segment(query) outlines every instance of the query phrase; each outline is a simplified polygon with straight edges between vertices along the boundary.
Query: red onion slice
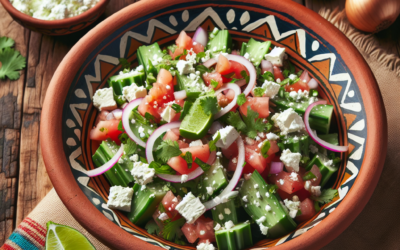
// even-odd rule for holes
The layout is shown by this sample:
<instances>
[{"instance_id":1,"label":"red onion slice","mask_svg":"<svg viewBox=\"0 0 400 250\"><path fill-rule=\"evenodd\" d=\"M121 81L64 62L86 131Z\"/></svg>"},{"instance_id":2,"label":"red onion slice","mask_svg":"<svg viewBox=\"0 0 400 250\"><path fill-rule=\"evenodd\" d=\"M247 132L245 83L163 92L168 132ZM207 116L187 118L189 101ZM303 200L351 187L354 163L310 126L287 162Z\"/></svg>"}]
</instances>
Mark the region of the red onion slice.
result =
<instances>
[{"instance_id":1,"label":"red onion slice","mask_svg":"<svg viewBox=\"0 0 400 250\"><path fill-rule=\"evenodd\" d=\"M237 84L231 83L229 83L224 85L214 93L217 95L221 92L228 89L232 89L235 93L234 99L226 106L214 115L214 119L217 119L230 111L236 105L237 101L237 96L241 94L241 90L239 86Z\"/></svg>"},{"instance_id":2,"label":"red onion slice","mask_svg":"<svg viewBox=\"0 0 400 250\"><path fill-rule=\"evenodd\" d=\"M256 83L256 70L253 64L243 57L241 56L229 54L225 56L228 60L237 62L241 64L246 67L250 75L249 82L247 86L243 92L246 96L248 96L252 89L255 87ZM216 59L212 58L204 63L203 65L208 68L217 63Z\"/></svg>"},{"instance_id":3,"label":"red onion slice","mask_svg":"<svg viewBox=\"0 0 400 250\"><path fill-rule=\"evenodd\" d=\"M284 164L282 163L284 162L271 162L270 174L278 174L283 171Z\"/></svg>"},{"instance_id":4,"label":"red onion slice","mask_svg":"<svg viewBox=\"0 0 400 250\"><path fill-rule=\"evenodd\" d=\"M174 92L174 96L176 100L182 100L186 98L187 96L187 94L185 90L180 90L182 91L178 91Z\"/></svg>"},{"instance_id":5,"label":"red onion slice","mask_svg":"<svg viewBox=\"0 0 400 250\"><path fill-rule=\"evenodd\" d=\"M222 193L212 200L208 201L203 204L206 208L207 210L211 209L216 206L219 205L223 197L229 194L237 185L242 175L244 162L245 160L245 153L244 144L242 138L241 139L240 135L236 141L238 146L238 152L239 150L238 157L237 166L233 176L226 188L222 191Z\"/></svg>"},{"instance_id":6,"label":"red onion slice","mask_svg":"<svg viewBox=\"0 0 400 250\"><path fill-rule=\"evenodd\" d=\"M267 71L271 72L272 73L274 72L273 68L273 64L269 61L267 60L262 60L261 63L261 67L262 71L261 72L263 73Z\"/></svg>"},{"instance_id":7,"label":"red onion slice","mask_svg":"<svg viewBox=\"0 0 400 250\"><path fill-rule=\"evenodd\" d=\"M171 129L178 128L179 128L181 123L180 121L175 121L177 122L173 122L165 124L156 129L149 137L145 146L146 150L146 157L149 164L153 161L154 161L153 153L153 149L155 141L165 132Z\"/></svg>"},{"instance_id":8,"label":"red onion slice","mask_svg":"<svg viewBox=\"0 0 400 250\"><path fill-rule=\"evenodd\" d=\"M143 98L139 98L132 101L127 105L125 107L123 110L122 117L122 124L127 135L140 146L145 147L146 145L146 143L136 136L133 132L130 127L130 117L131 113L133 110L135 108L140 104Z\"/></svg>"},{"instance_id":9,"label":"red onion slice","mask_svg":"<svg viewBox=\"0 0 400 250\"><path fill-rule=\"evenodd\" d=\"M86 174L90 177L94 177L102 174L106 172L110 169L116 164L123 154L124 152L124 146L122 143L119 149L115 155L107 162L103 165L97 168L92 170L86 171Z\"/></svg>"},{"instance_id":10,"label":"red onion slice","mask_svg":"<svg viewBox=\"0 0 400 250\"><path fill-rule=\"evenodd\" d=\"M193 37L193 41L199 43L205 48L208 42L208 34L202 27L198 27Z\"/></svg>"},{"instance_id":11,"label":"red onion slice","mask_svg":"<svg viewBox=\"0 0 400 250\"><path fill-rule=\"evenodd\" d=\"M177 175L161 174L157 174L158 177L166 181L172 182L175 183L180 183L181 181L181 175ZM188 178L187 181L193 180L194 179L198 177L202 174L204 173L204 172L201 167L198 167L192 172L188 174ZM216 151L212 151L207 162L207 164L212 165L214 162L216 158Z\"/></svg>"},{"instance_id":12,"label":"red onion slice","mask_svg":"<svg viewBox=\"0 0 400 250\"><path fill-rule=\"evenodd\" d=\"M223 126L219 121L218 121L217 121L213 122L213 123L208 131L209 134L214 134L219 130L224 127Z\"/></svg>"},{"instance_id":13,"label":"red onion slice","mask_svg":"<svg viewBox=\"0 0 400 250\"><path fill-rule=\"evenodd\" d=\"M313 78L311 78L311 79L308 83L309 88L312 89L317 89L318 87L318 82Z\"/></svg>"},{"instance_id":14,"label":"red onion slice","mask_svg":"<svg viewBox=\"0 0 400 250\"><path fill-rule=\"evenodd\" d=\"M312 109L317 105L323 105L327 104L327 101L323 100L312 103L308 106L305 112L304 117L304 121L306 128L307 131L310 136L316 143L325 148L331 151L338 152L347 152L349 147L347 146L337 146L324 141L316 136L312 130L309 124L309 116Z\"/></svg>"},{"instance_id":15,"label":"red onion slice","mask_svg":"<svg viewBox=\"0 0 400 250\"><path fill-rule=\"evenodd\" d=\"M301 78L299 79L305 83L308 83L310 81L310 77L307 70L304 70L304 71L299 78Z\"/></svg>"}]
</instances>

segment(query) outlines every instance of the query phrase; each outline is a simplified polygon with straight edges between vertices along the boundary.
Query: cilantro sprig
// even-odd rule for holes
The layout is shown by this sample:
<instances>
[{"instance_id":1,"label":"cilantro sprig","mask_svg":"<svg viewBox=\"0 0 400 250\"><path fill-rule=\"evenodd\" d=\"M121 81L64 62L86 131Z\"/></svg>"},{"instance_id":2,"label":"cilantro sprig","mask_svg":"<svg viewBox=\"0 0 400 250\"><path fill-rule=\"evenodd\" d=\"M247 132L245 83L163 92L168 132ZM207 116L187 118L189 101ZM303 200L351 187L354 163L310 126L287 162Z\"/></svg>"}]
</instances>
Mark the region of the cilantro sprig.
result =
<instances>
[{"instance_id":1,"label":"cilantro sprig","mask_svg":"<svg viewBox=\"0 0 400 250\"><path fill-rule=\"evenodd\" d=\"M244 104L247 100L245 95L243 94L245 93L242 93L238 95L237 98L237 104L240 106Z\"/></svg>"},{"instance_id":2,"label":"cilantro sprig","mask_svg":"<svg viewBox=\"0 0 400 250\"><path fill-rule=\"evenodd\" d=\"M240 131L249 137L254 139L257 136L258 132L262 132L265 128L266 130L267 124L263 123L262 119L258 118L259 114L255 111L253 111L248 105L247 110L247 116L244 115L240 116L238 112L230 112L227 119L227 123L232 126L236 128L236 130Z\"/></svg>"},{"instance_id":3,"label":"cilantro sprig","mask_svg":"<svg viewBox=\"0 0 400 250\"><path fill-rule=\"evenodd\" d=\"M26 58L21 55L20 52L15 50L10 47L14 46L15 42L13 39L6 37L0 37L0 79L6 79L7 76L11 80L15 80L19 79L20 75L19 71L26 67Z\"/></svg>"},{"instance_id":4,"label":"cilantro sprig","mask_svg":"<svg viewBox=\"0 0 400 250\"><path fill-rule=\"evenodd\" d=\"M202 98L200 101L202 107L205 114L208 115L213 115L217 113L219 111L218 107L219 107L217 99L215 96L209 96Z\"/></svg>"},{"instance_id":5,"label":"cilantro sprig","mask_svg":"<svg viewBox=\"0 0 400 250\"><path fill-rule=\"evenodd\" d=\"M338 190L334 189L326 189L321 191L321 195L317 197L313 196L312 197L313 200L323 204L331 202L334 198L338 196Z\"/></svg>"},{"instance_id":6,"label":"cilantro sprig","mask_svg":"<svg viewBox=\"0 0 400 250\"><path fill-rule=\"evenodd\" d=\"M175 175L176 173L177 172L168 165L166 164L161 164L155 161L153 161L149 164L149 168L151 168L155 169L156 174L166 174Z\"/></svg>"},{"instance_id":7,"label":"cilantro sprig","mask_svg":"<svg viewBox=\"0 0 400 250\"><path fill-rule=\"evenodd\" d=\"M173 157L178 156L182 154L182 152L179 148L178 142L167 139L168 140L163 140L161 143L157 148L155 153L156 153L157 158L161 161L165 163L170 159Z\"/></svg>"}]
</instances>

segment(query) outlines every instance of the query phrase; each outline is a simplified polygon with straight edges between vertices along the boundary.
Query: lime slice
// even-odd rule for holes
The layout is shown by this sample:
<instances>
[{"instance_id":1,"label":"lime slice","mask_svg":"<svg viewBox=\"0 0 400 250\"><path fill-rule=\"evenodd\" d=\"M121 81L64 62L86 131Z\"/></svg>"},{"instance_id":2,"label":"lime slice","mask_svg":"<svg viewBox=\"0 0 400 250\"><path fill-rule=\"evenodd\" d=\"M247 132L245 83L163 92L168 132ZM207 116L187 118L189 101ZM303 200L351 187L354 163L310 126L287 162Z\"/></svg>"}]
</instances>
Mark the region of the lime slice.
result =
<instances>
[{"instance_id":1,"label":"lime slice","mask_svg":"<svg viewBox=\"0 0 400 250\"><path fill-rule=\"evenodd\" d=\"M49 250L95 250L95 248L85 236L78 231L70 227L49 221L47 224L47 230L45 250Z\"/></svg>"},{"instance_id":2,"label":"lime slice","mask_svg":"<svg viewBox=\"0 0 400 250\"><path fill-rule=\"evenodd\" d=\"M195 101L187 114L182 121L180 128L180 134L185 138L191 139L193 140L200 139L204 137L211 126L213 121L213 117L212 114L207 116L204 112L200 102L202 98L200 97Z\"/></svg>"}]
</instances>

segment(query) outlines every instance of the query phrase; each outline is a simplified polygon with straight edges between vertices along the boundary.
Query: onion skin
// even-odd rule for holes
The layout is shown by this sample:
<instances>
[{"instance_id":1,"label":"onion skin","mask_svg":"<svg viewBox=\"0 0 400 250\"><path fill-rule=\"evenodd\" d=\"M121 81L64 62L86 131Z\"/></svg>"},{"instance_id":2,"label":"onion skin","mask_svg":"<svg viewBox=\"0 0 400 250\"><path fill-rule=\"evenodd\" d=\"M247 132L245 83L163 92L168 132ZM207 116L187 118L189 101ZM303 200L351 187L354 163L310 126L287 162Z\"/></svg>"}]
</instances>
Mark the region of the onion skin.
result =
<instances>
[{"instance_id":1,"label":"onion skin","mask_svg":"<svg viewBox=\"0 0 400 250\"><path fill-rule=\"evenodd\" d=\"M396 19L400 13L400 0L347 0L345 7L347 17L350 23L355 27L360 30L367 32L375 33L385 29L389 27Z\"/></svg>"}]
</instances>

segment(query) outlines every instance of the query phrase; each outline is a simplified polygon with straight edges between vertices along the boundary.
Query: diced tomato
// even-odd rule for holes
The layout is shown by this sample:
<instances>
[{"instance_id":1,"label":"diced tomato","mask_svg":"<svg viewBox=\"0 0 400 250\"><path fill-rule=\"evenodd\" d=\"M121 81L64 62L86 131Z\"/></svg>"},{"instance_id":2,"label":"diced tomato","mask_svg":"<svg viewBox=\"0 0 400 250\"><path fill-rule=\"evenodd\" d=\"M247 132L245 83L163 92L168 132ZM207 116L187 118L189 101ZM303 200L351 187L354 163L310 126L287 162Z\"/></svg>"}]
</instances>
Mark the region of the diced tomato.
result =
<instances>
[{"instance_id":1,"label":"diced tomato","mask_svg":"<svg viewBox=\"0 0 400 250\"><path fill-rule=\"evenodd\" d=\"M221 54L218 57L218 62L217 62L215 70L222 75L228 74L232 72L231 68L231 64L227 58Z\"/></svg>"},{"instance_id":2,"label":"diced tomato","mask_svg":"<svg viewBox=\"0 0 400 250\"><path fill-rule=\"evenodd\" d=\"M138 108L139 113L143 116L147 113L148 113L155 117L156 122L159 122L161 118L160 114L158 113L156 108L153 107L155 106L151 106L151 102L150 102L147 100L152 98L147 98L151 96L146 96L142 101L140 104Z\"/></svg>"},{"instance_id":3,"label":"diced tomato","mask_svg":"<svg viewBox=\"0 0 400 250\"><path fill-rule=\"evenodd\" d=\"M157 76L157 82L161 84L168 85L173 85L172 82L173 78L171 73L167 70L163 68L162 67Z\"/></svg>"},{"instance_id":4,"label":"diced tomato","mask_svg":"<svg viewBox=\"0 0 400 250\"><path fill-rule=\"evenodd\" d=\"M201 52L204 52L204 47L203 45L199 43L193 42L193 52L195 52L197 54Z\"/></svg>"},{"instance_id":5,"label":"diced tomato","mask_svg":"<svg viewBox=\"0 0 400 250\"><path fill-rule=\"evenodd\" d=\"M247 97L247 101L242 105L239 108L240 112L244 115L247 116L247 112L248 106L250 106L252 110L258 113L259 114L259 118L265 118L269 116L269 97Z\"/></svg>"},{"instance_id":6,"label":"diced tomato","mask_svg":"<svg viewBox=\"0 0 400 250\"><path fill-rule=\"evenodd\" d=\"M187 163L181 156L172 157L167 163L170 166L179 173L182 174L188 174L196 169L199 166L195 163L194 162L195 158L199 158L201 161L206 162L208 160L210 153L208 144L204 144L206 145L190 147L181 149L182 153L184 154L187 152L191 152L193 160L192 166L189 170Z\"/></svg>"},{"instance_id":7,"label":"diced tomato","mask_svg":"<svg viewBox=\"0 0 400 250\"><path fill-rule=\"evenodd\" d=\"M178 140L178 144L180 149L187 148L189 147L189 144L181 140Z\"/></svg>"},{"instance_id":8,"label":"diced tomato","mask_svg":"<svg viewBox=\"0 0 400 250\"><path fill-rule=\"evenodd\" d=\"M179 58L180 60L184 60L186 59L186 55L183 55L184 51L184 48L178 47L177 47L173 53L170 50L170 54L173 60L178 56L181 55Z\"/></svg>"},{"instance_id":9,"label":"diced tomato","mask_svg":"<svg viewBox=\"0 0 400 250\"><path fill-rule=\"evenodd\" d=\"M244 77L241 74L241 72L244 70L248 76L249 74L249 73L246 67L239 63L235 61L229 61L231 66L230 70L228 71L233 72L234 72L235 76L235 78L240 79Z\"/></svg>"},{"instance_id":10,"label":"diced tomato","mask_svg":"<svg viewBox=\"0 0 400 250\"><path fill-rule=\"evenodd\" d=\"M303 188L304 188L304 182L299 174L298 176L297 174L297 180L293 180L291 177L291 174L283 171L278 174L274 176L272 175L271 174L270 180L272 180L278 187L280 189L289 194L291 194Z\"/></svg>"},{"instance_id":11,"label":"diced tomato","mask_svg":"<svg viewBox=\"0 0 400 250\"><path fill-rule=\"evenodd\" d=\"M238 156L238 147L236 142L233 142L227 149L221 148L222 153L226 158L231 159L234 157Z\"/></svg>"},{"instance_id":12,"label":"diced tomato","mask_svg":"<svg viewBox=\"0 0 400 250\"><path fill-rule=\"evenodd\" d=\"M271 156L276 153L280 151L278 144L277 146L277 141L270 141L270 148L267 153L270 157Z\"/></svg>"},{"instance_id":13,"label":"diced tomato","mask_svg":"<svg viewBox=\"0 0 400 250\"><path fill-rule=\"evenodd\" d=\"M169 139L173 141L178 141L179 139L179 135L178 135L171 130L169 131L167 131L163 138L163 140L165 140Z\"/></svg>"},{"instance_id":14,"label":"diced tomato","mask_svg":"<svg viewBox=\"0 0 400 250\"><path fill-rule=\"evenodd\" d=\"M95 128L93 128L90 132L90 139L93 140L105 140L108 138L120 144L118 137L122 132L118 130L119 120L111 120L107 121L100 121Z\"/></svg>"},{"instance_id":15,"label":"diced tomato","mask_svg":"<svg viewBox=\"0 0 400 250\"><path fill-rule=\"evenodd\" d=\"M197 240L198 236L196 232L196 225L192 224L185 223L183 227L181 229L182 232L185 236L189 243L193 243Z\"/></svg>"},{"instance_id":16,"label":"diced tomato","mask_svg":"<svg viewBox=\"0 0 400 250\"><path fill-rule=\"evenodd\" d=\"M245 145L245 160L249 165L255 169L260 173L262 173L266 167L268 162L266 158L265 158L259 153L260 151L257 145Z\"/></svg>"},{"instance_id":17,"label":"diced tomato","mask_svg":"<svg viewBox=\"0 0 400 250\"><path fill-rule=\"evenodd\" d=\"M285 79L282 73L281 67L280 69L278 66L273 66L274 74L275 81L277 81L277 79L281 79L279 80L282 81Z\"/></svg>"},{"instance_id":18,"label":"diced tomato","mask_svg":"<svg viewBox=\"0 0 400 250\"><path fill-rule=\"evenodd\" d=\"M213 220L209 218L204 217L204 215L203 215L196 220L194 224L196 224L196 232L198 236L199 239L205 240L209 240L210 242L214 242L215 240L215 235L213 227Z\"/></svg>"},{"instance_id":19,"label":"diced tomato","mask_svg":"<svg viewBox=\"0 0 400 250\"><path fill-rule=\"evenodd\" d=\"M211 82L211 80L217 81L218 83L217 87L214 89L216 89L220 88L223 84L223 82L221 74L216 72L214 73L209 73L207 72L203 74L203 79L205 83L206 86L210 86Z\"/></svg>"},{"instance_id":20,"label":"diced tomato","mask_svg":"<svg viewBox=\"0 0 400 250\"><path fill-rule=\"evenodd\" d=\"M299 200L301 201L305 200L305 199L310 197L310 193L306 190L303 188L291 194L289 194L284 191L280 189L277 190L277 194L278 193L282 200L287 199L292 200L292 199L294 195L298 196Z\"/></svg>"},{"instance_id":21,"label":"diced tomato","mask_svg":"<svg viewBox=\"0 0 400 250\"><path fill-rule=\"evenodd\" d=\"M306 91L304 90L309 91L310 89L308 85L308 83L311 78L310 78L307 70L305 70L300 77L300 80L294 84L285 86L285 90L288 92L294 91L298 92L299 90Z\"/></svg>"},{"instance_id":22,"label":"diced tomato","mask_svg":"<svg viewBox=\"0 0 400 250\"><path fill-rule=\"evenodd\" d=\"M312 218L316 213L313 202L311 199L307 198L300 203L300 207L299 210L301 211L301 215L296 216L295 220L300 223L301 222L306 221Z\"/></svg>"},{"instance_id":23,"label":"diced tomato","mask_svg":"<svg viewBox=\"0 0 400 250\"><path fill-rule=\"evenodd\" d=\"M317 165L313 165L313 166L310 171L307 171L304 175L308 174L310 172L312 173L317 177L310 180L311 181L311 185L313 186L317 186L319 185L321 181L322 175Z\"/></svg>"},{"instance_id":24,"label":"diced tomato","mask_svg":"<svg viewBox=\"0 0 400 250\"><path fill-rule=\"evenodd\" d=\"M179 35L175 42L178 47L183 48L188 50L189 49L193 46L192 38L186 34L186 32L182 30Z\"/></svg>"},{"instance_id":25,"label":"diced tomato","mask_svg":"<svg viewBox=\"0 0 400 250\"><path fill-rule=\"evenodd\" d=\"M178 196L177 198L172 192L173 191L168 191L167 193L162 200L161 204L162 204L164 208L166 213L172 221L177 218L174 218L179 215L178 211L175 210L176 207L181 200L182 199Z\"/></svg>"}]
</instances>

